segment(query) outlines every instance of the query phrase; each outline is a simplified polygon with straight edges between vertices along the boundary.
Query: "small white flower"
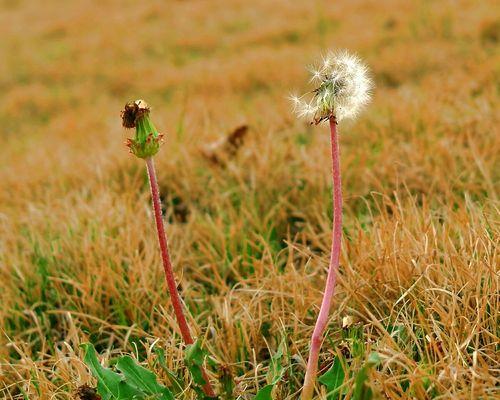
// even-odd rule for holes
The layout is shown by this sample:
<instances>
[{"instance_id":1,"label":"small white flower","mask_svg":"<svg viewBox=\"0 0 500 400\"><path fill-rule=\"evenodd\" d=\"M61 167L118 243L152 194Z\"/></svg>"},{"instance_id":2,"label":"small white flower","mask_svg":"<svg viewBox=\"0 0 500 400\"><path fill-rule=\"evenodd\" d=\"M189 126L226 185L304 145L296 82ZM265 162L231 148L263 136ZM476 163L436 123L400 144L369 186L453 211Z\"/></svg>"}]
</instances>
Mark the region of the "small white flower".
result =
<instances>
[{"instance_id":1,"label":"small white flower","mask_svg":"<svg viewBox=\"0 0 500 400\"><path fill-rule=\"evenodd\" d=\"M315 124L333 117L338 121L356 117L362 108L369 102L373 85L368 73L368 69L357 56L350 54L346 51L328 53L323 59L321 65L310 70L312 76L311 81L320 84L313 92L314 96L310 101L305 101L302 97L294 96L290 97L294 105L294 110L299 117L311 118Z\"/></svg>"}]
</instances>

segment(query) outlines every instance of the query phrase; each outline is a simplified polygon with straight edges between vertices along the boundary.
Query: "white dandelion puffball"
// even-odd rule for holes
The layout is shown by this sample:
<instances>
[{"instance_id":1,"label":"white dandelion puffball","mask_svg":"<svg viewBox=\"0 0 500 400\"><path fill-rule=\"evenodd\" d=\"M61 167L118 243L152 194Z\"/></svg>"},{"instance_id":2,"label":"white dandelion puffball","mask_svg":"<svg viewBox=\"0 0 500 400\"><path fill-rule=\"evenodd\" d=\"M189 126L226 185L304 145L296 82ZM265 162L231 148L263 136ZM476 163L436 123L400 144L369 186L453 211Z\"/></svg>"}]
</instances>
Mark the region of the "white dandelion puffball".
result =
<instances>
[{"instance_id":1,"label":"white dandelion puffball","mask_svg":"<svg viewBox=\"0 0 500 400\"><path fill-rule=\"evenodd\" d=\"M314 97L309 101L304 101L303 97L291 96L294 104L294 110L299 117L310 118L316 124L333 117L338 122L342 120L356 117L360 111L370 101L373 84L369 76L368 69L357 56L350 54L346 51L329 52L323 59L321 64L316 68L311 69L312 77L311 81L320 85L312 92Z\"/></svg>"}]
</instances>

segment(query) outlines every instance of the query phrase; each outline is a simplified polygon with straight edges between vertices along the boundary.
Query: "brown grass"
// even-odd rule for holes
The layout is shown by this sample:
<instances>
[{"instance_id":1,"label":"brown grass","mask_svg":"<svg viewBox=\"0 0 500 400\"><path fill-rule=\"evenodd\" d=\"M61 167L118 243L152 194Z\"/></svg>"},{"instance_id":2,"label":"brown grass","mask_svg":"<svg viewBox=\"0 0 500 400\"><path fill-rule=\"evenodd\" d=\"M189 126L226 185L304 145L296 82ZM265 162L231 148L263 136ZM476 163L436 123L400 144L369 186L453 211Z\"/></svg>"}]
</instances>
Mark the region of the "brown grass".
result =
<instances>
[{"instance_id":1,"label":"brown grass","mask_svg":"<svg viewBox=\"0 0 500 400\"><path fill-rule=\"evenodd\" d=\"M127 154L118 114L125 101L143 96L152 105L154 122L166 133L166 143L156 159L167 212L173 261L197 332L214 358L238 376L240 395L245 399L264 383L269 356L286 337L289 372L278 390L277 398L295 399L302 380L309 339L320 302L330 246L331 210L327 127L310 127L293 119L286 96L292 91L306 89L307 65L331 45L357 51L372 68L377 87L373 104L355 124L341 126L342 167L346 208L340 282L322 355L322 366L328 367L334 353L344 347L341 318L352 315L363 331L366 351L379 351L384 362L370 380L378 399L483 399L500 397L499 343L498 198L500 136L498 132L499 56L492 1L435 2L359 1L192 1L167 2L12 2L0 15L0 88L1 156L0 161L0 394L7 399L71 399L78 386L92 382L77 344L91 340L106 358L122 352L133 353L163 376L155 362L154 347L165 347L171 369L183 369L182 352L162 272L152 219L144 165ZM202 149L244 123L250 128L237 155L217 165L204 157ZM391 329L405 329L405 337L390 336ZM349 368L356 371L364 357L354 359Z\"/></svg>"}]
</instances>

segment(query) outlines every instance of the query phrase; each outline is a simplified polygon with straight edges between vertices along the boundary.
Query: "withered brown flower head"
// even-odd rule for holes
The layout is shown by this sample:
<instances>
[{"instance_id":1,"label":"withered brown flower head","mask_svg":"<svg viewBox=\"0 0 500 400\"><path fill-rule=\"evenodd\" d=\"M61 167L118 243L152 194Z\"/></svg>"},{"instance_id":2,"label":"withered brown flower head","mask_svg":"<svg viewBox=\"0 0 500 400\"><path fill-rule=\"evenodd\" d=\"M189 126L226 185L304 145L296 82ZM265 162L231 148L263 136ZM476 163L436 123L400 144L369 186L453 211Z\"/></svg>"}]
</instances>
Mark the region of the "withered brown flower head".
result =
<instances>
[{"instance_id":1,"label":"withered brown flower head","mask_svg":"<svg viewBox=\"0 0 500 400\"><path fill-rule=\"evenodd\" d=\"M136 121L145 115L150 112L150 108L147 103L143 100L137 100L135 101L126 103L121 113L122 123L123 127L128 128L132 128L136 127Z\"/></svg>"},{"instance_id":2,"label":"withered brown flower head","mask_svg":"<svg viewBox=\"0 0 500 400\"><path fill-rule=\"evenodd\" d=\"M160 134L154 125L150 117L150 106L143 100L137 100L126 103L124 108L121 113L122 125L126 128L135 128L135 133L134 137L127 140L126 144L130 151L133 154L140 158L146 159L155 155L159 150L162 141L163 135Z\"/></svg>"}]
</instances>

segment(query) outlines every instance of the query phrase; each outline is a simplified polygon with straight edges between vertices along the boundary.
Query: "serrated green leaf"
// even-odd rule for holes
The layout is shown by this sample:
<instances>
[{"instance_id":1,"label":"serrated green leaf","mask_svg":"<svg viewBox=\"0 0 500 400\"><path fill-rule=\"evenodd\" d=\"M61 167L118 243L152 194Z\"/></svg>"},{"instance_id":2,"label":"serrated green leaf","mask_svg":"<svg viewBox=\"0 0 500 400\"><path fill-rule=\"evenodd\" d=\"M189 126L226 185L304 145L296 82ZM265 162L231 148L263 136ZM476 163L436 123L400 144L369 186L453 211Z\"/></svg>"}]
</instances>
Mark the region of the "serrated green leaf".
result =
<instances>
[{"instance_id":1,"label":"serrated green leaf","mask_svg":"<svg viewBox=\"0 0 500 400\"><path fill-rule=\"evenodd\" d=\"M154 395L157 400L174 400L174 397L170 391L165 387L157 382L156 377L154 373L139 365L129 356L124 356L119 358L116 364L117 369L121 371L125 378L126 382L137 388L143 393L149 395Z\"/></svg>"},{"instance_id":2,"label":"serrated green leaf","mask_svg":"<svg viewBox=\"0 0 500 400\"><path fill-rule=\"evenodd\" d=\"M91 374L97 379L97 389L103 400L114 399L118 399L119 393L119 384L122 379L120 375L104 367L99 363L95 349L93 345L89 343L85 343L80 346L85 352L84 359L85 363L90 370Z\"/></svg>"},{"instance_id":3,"label":"serrated green leaf","mask_svg":"<svg viewBox=\"0 0 500 400\"><path fill-rule=\"evenodd\" d=\"M326 373L321 376L318 380L321 384L325 385L327 389L327 399L330 400L338 399L339 395L339 390L343 383L345 376L341 361L340 361L339 357L336 357L332 366Z\"/></svg>"},{"instance_id":4,"label":"serrated green leaf","mask_svg":"<svg viewBox=\"0 0 500 400\"><path fill-rule=\"evenodd\" d=\"M105 368L99 363L95 349L93 345L89 343L81 344L81 348L85 350L84 361L92 374L97 380L97 390L102 399L103 400L138 400L144 398L143 394L137 389L124 381L124 377L108 368Z\"/></svg>"}]
</instances>

